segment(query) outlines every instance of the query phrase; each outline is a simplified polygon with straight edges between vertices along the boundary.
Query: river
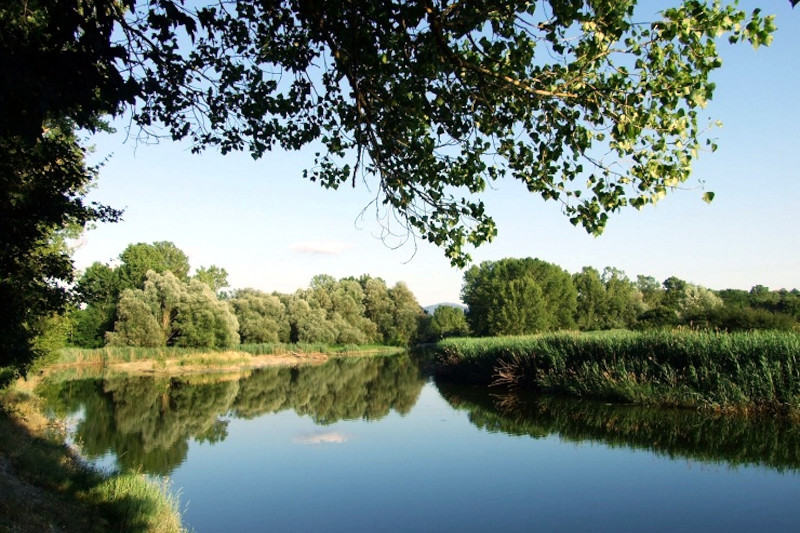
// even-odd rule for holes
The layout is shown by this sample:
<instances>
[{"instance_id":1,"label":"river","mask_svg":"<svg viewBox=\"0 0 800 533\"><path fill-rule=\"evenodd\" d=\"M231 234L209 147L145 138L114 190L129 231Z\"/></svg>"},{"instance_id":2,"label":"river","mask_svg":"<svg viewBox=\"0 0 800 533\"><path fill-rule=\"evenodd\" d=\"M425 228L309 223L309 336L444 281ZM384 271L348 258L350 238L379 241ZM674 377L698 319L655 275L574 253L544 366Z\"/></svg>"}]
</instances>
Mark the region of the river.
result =
<instances>
[{"instance_id":1,"label":"river","mask_svg":"<svg viewBox=\"0 0 800 533\"><path fill-rule=\"evenodd\" d=\"M87 458L102 467L136 469L157 476L167 476L180 496L185 525L197 532L314 531L499 531L800 532L800 426L776 418L751 419L513 394L494 389L460 387L431 381L409 355L387 357L334 359L322 365L291 368L268 368L235 375L202 375L177 378L106 376L80 379L50 378L39 391L55 414L72 420L70 436Z\"/></svg>"}]
</instances>

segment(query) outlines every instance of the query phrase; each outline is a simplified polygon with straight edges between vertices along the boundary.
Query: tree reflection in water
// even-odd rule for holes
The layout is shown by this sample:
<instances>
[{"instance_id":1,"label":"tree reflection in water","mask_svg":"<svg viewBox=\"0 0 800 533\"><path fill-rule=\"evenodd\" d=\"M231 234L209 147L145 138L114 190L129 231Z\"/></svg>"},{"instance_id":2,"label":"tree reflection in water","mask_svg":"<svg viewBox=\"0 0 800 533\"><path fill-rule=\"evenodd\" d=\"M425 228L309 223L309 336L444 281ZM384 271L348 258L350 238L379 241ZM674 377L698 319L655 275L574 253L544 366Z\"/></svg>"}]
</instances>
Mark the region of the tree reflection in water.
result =
<instances>
[{"instance_id":1,"label":"tree reflection in water","mask_svg":"<svg viewBox=\"0 0 800 533\"><path fill-rule=\"evenodd\" d=\"M323 426L343 420L379 420L393 411L406 415L415 404L426 379L410 356L334 359L323 365L262 369L243 375L207 375L178 378L152 377L114 377L44 382L39 391L56 415L64 417L83 411L74 435L88 459L96 459L112 453L121 467L162 475L169 474L186 459L190 440L213 443L226 439L229 417L251 419L268 414L291 410ZM442 383L436 385L443 398L455 409L466 412L472 424L483 430L540 438L552 435L566 441L599 442L609 446L648 450L664 456L732 465L759 465L782 471L800 471L800 424L779 417L750 417L702 413L688 410L657 409L580 400L505 394L499 390ZM310 444L345 442L348 436L321 427L319 431L298 437L297 443Z\"/></svg>"},{"instance_id":2,"label":"tree reflection in water","mask_svg":"<svg viewBox=\"0 0 800 533\"><path fill-rule=\"evenodd\" d=\"M339 358L317 366L282 367L259 369L245 375L208 375L177 378L159 377L121 377L45 382L38 391L58 417L64 417L82 410L83 415L76 428L75 437L87 458L95 459L113 452L120 467L126 469L138 469L151 474L168 475L185 460L190 439L212 443L224 440L227 435L227 416L251 418L286 410L311 417L315 423L323 425L353 419L378 420L393 411L406 415L414 405L425 381L416 364L406 355L387 357Z\"/></svg>"},{"instance_id":3,"label":"tree reflection in water","mask_svg":"<svg viewBox=\"0 0 800 533\"><path fill-rule=\"evenodd\" d=\"M781 417L764 416L752 417L707 413L690 410L655 408L551 397L543 397L476 387L469 387L440 383L437 389L453 408L468 412L469 420L477 427L489 431L540 438L555 435L566 441L592 441L611 446L646 450L672 458L684 458L706 462L770 467L779 471L800 471L800 424Z\"/></svg>"}]
</instances>

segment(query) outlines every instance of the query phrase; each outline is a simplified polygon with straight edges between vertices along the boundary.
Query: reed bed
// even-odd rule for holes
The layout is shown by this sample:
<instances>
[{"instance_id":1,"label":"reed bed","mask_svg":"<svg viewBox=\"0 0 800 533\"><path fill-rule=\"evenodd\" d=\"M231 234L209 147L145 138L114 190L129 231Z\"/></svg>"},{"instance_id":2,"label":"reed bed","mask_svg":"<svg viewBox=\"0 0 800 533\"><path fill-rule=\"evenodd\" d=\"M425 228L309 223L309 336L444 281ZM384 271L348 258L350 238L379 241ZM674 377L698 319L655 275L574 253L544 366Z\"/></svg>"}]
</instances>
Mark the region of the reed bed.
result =
<instances>
[{"instance_id":1,"label":"reed bed","mask_svg":"<svg viewBox=\"0 0 800 533\"><path fill-rule=\"evenodd\" d=\"M616 331L590 334L561 333L532 336L444 340L437 344L436 376L458 382L500 385L543 392L640 404L706 408L715 410L764 411L800 415L800 335L790 332L759 332L727 333L687 331L654 331L640 332Z\"/></svg>"},{"instance_id":2,"label":"reed bed","mask_svg":"<svg viewBox=\"0 0 800 533\"><path fill-rule=\"evenodd\" d=\"M362 353L395 352L400 349L379 345L330 345L322 343L254 343L238 345L231 349L187 348L179 347L162 347L154 348L109 346L97 349L67 348L61 349L56 358L47 360L46 364L74 365L92 365L101 366L109 364L142 361L152 361L181 360L195 364L218 364L222 362L231 362L229 355L235 353L253 356L321 353L328 355L354 355ZM220 359L220 354L226 355L225 359Z\"/></svg>"}]
</instances>

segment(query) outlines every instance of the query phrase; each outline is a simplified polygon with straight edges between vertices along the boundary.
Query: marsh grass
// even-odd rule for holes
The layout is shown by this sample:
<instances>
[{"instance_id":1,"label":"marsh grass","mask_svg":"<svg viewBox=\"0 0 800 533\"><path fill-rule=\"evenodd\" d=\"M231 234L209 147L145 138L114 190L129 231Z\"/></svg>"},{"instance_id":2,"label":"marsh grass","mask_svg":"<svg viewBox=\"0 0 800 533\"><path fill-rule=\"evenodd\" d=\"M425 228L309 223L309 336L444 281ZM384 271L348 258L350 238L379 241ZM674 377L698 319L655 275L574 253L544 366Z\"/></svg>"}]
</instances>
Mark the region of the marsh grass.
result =
<instances>
[{"instance_id":1,"label":"marsh grass","mask_svg":"<svg viewBox=\"0 0 800 533\"><path fill-rule=\"evenodd\" d=\"M544 392L633 403L685 407L701 407L717 410L763 411L800 415L800 335L788 332L765 332L727 333L685 331L658 331L640 332L616 331L589 334L563 333L521 337L505 337L470 339L447 339L437 344L438 360L436 370L439 377L459 382L493 384Z\"/></svg>"},{"instance_id":2,"label":"marsh grass","mask_svg":"<svg viewBox=\"0 0 800 533\"><path fill-rule=\"evenodd\" d=\"M163 367L169 360L177 360L179 365L200 364L212 365L240 363L246 363L249 356L305 354L356 355L366 353L395 353L403 349L378 345L329 345L321 343L299 343L295 344L275 343L239 344L234 349L216 350L201 348L164 347L156 348L130 347L107 347L95 349L71 348L64 348L54 357L47 360L46 365L104 366L111 364L144 361L155 361ZM238 354L233 358L231 354Z\"/></svg>"},{"instance_id":3,"label":"marsh grass","mask_svg":"<svg viewBox=\"0 0 800 533\"><path fill-rule=\"evenodd\" d=\"M47 531L93 532L122 531L157 533L183 532L178 501L166 481L158 482L136 473L101 472L86 465L73 450L64 444L65 427L61 423L49 419L42 414L38 398L26 388L12 385L0 392L0 514L3 518L0 530L20 532Z\"/></svg>"},{"instance_id":4,"label":"marsh grass","mask_svg":"<svg viewBox=\"0 0 800 533\"><path fill-rule=\"evenodd\" d=\"M166 479L159 480L151 479L139 473L115 473L104 479L89 491L89 496L99 501L113 522L121 525L121 531L145 531L149 533L170 533L183 530L181 523L178 498L173 495L170 482Z\"/></svg>"}]
</instances>

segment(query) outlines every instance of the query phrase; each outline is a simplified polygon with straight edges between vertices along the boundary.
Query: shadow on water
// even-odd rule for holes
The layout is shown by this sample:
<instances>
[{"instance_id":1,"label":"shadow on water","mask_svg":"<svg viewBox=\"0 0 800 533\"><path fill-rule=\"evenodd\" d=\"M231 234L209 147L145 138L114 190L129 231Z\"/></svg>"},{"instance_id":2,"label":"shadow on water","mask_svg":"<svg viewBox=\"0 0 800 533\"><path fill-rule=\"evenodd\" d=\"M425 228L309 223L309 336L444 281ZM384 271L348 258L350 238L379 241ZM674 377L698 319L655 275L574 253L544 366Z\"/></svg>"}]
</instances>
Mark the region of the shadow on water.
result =
<instances>
[{"instance_id":1,"label":"shadow on water","mask_svg":"<svg viewBox=\"0 0 800 533\"><path fill-rule=\"evenodd\" d=\"M437 387L442 395L453 408L467 412L472 424L486 431L541 438L553 435L570 442L598 442L608 446L647 450L658 455L736 466L764 466L780 471L800 471L800 425L779 417L750 417L703 413L689 410L654 408L524 394L491 389L439 383Z\"/></svg>"},{"instance_id":2,"label":"shadow on water","mask_svg":"<svg viewBox=\"0 0 800 533\"><path fill-rule=\"evenodd\" d=\"M227 438L227 417L252 418L287 410L308 416L318 424L331 424L341 420L378 420L393 411L407 414L415 404L425 381L416 363L408 356L333 359L322 365L312 366L263 368L241 375L205 375L180 378L115 376L102 378L45 382L38 391L56 415L64 418L82 411L74 436L86 457L96 460L112 452L121 468L141 470L150 474L168 475L186 459L190 439L214 444Z\"/></svg>"}]
</instances>

